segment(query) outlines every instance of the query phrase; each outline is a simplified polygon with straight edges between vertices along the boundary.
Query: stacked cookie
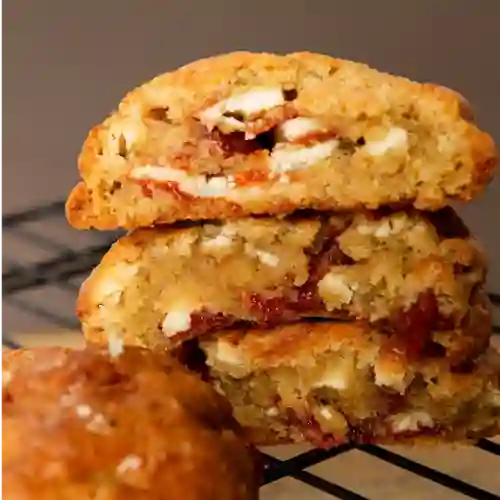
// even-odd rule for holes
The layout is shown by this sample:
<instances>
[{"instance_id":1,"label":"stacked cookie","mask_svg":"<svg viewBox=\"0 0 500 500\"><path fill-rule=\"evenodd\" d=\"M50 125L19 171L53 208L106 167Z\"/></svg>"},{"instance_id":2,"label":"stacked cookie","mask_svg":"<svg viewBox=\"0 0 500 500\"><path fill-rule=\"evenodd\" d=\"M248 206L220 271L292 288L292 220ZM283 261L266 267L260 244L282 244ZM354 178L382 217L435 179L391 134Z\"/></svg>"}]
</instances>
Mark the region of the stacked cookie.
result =
<instances>
[{"instance_id":1,"label":"stacked cookie","mask_svg":"<svg viewBox=\"0 0 500 500\"><path fill-rule=\"evenodd\" d=\"M475 127L469 107L459 95L447 89L377 72L365 65L308 53L285 55L237 53L202 60L156 78L129 93L110 117L90 132L80 157L81 183L75 187L66 205L69 222L79 229L133 229L112 247L81 289L77 309L87 339L119 351L122 343L170 350L230 399L236 416L257 443L312 441L323 446L344 442L410 442L429 439L463 441L497 433L500 428L500 359L489 345L491 330L490 308L484 286L487 267L483 253L448 202L472 200L492 178L497 156L491 137Z\"/></svg>"}]
</instances>

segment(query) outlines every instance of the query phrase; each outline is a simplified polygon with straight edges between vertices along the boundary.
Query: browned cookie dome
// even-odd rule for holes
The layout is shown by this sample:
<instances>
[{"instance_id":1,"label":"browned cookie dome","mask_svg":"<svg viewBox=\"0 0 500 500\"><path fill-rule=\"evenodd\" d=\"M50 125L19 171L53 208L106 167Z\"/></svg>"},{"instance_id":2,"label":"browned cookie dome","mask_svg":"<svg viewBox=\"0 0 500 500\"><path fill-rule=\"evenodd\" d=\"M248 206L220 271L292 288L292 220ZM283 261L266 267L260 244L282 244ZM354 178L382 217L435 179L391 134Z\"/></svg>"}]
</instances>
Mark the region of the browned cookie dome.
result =
<instances>
[{"instance_id":1,"label":"browned cookie dome","mask_svg":"<svg viewBox=\"0 0 500 500\"><path fill-rule=\"evenodd\" d=\"M26 500L54 500L71 498L75 500L178 499L248 500L258 498L258 478L251 451L240 436L240 429L232 417L230 405L211 388L167 356L138 348L129 348L110 356L106 350L90 347L82 351L57 348L48 348L10 352L3 354L3 494L5 499Z\"/></svg>"}]
</instances>

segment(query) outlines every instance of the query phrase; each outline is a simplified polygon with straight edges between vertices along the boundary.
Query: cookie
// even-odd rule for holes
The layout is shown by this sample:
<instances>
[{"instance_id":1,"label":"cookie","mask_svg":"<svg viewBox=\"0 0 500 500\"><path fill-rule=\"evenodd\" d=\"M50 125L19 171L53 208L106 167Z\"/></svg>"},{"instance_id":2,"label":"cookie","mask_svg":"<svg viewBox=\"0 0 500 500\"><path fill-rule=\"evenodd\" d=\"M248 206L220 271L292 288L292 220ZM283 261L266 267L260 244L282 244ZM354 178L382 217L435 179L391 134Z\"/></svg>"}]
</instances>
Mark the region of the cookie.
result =
<instances>
[{"instance_id":1,"label":"cookie","mask_svg":"<svg viewBox=\"0 0 500 500\"><path fill-rule=\"evenodd\" d=\"M244 322L265 328L310 317L347 318L365 321L386 333L387 339L417 357L425 355L428 350L440 349L459 362L483 349L491 330L489 303L482 288L486 266L483 254L452 209L444 209L432 214L400 211L391 213L364 213L320 216L313 214L281 218L245 218L232 221L138 230L118 240L84 284L78 297L77 312L87 339L104 343L109 335L121 337L126 343L170 348L188 339Z\"/></svg>"},{"instance_id":2,"label":"cookie","mask_svg":"<svg viewBox=\"0 0 500 500\"><path fill-rule=\"evenodd\" d=\"M2 464L3 495L6 500L119 499L189 499L238 500L257 499L259 480L251 446L247 445L226 401L211 388L166 355L138 348L102 349L91 346L82 351L59 348L44 348L3 353Z\"/></svg>"},{"instance_id":3,"label":"cookie","mask_svg":"<svg viewBox=\"0 0 500 500\"><path fill-rule=\"evenodd\" d=\"M444 358L410 362L398 353L386 349L384 336L357 323L326 323L322 322L282 326L272 330L235 330L202 338L197 346L192 344L184 357L186 364L194 357L199 364L194 368L200 370L200 359L204 358L205 376L233 405L235 417L257 444L309 441L316 446L331 447L344 443L361 444L418 444L424 442L468 442L500 433L500 356L492 347L475 361L455 368Z\"/></svg>"},{"instance_id":4,"label":"cookie","mask_svg":"<svg viewBox=\"0 0 500 500\"><path fill-rule=\"evenodd\" d=\"M439 85L415 83L404 78L382 73L363 64L311 53L280 55L239 52L204 59L159 76L130 92L108 118L89 133L79 158L79 169L82 180L73 190L67 203L67 217L76 228L133 228L185 220L225 219L258 214L284 214L300 209L335 210L376 209L382 206L413 206L419 209L435 210L454 200L468 201L481 192L492 176L496 163L496 151L492 138L475 126L470 107L460 95Z\"/></svg>"}]
</instances>

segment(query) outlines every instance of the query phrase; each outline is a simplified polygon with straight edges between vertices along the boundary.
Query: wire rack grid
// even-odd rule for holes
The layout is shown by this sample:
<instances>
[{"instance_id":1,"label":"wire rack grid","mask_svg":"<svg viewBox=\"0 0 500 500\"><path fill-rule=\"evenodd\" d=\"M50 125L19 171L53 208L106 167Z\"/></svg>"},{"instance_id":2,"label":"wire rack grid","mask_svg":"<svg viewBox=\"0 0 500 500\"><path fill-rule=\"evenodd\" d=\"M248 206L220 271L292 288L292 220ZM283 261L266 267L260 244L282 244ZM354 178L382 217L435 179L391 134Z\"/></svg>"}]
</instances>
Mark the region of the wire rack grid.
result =
<instances>
[{"instance_id":1,"label":"wire rack grid","mask_svg":"<svg viewBox=\"0 0 500 500\"><path fill-rule=\"evenodd\" d=\"M24 328L41 329L40 325L49 328L75 329L79 325L73 314L73 305L81 282L98 263L118 234L86 231L75 231L68 227L64 217L64 201L55 202L3 216L3 251L3 344L11 348L21 347L15 336L9 334ZM349 470L342 461L353 463L352 457L356 457L355 467L362 468L367 458L386 464L397 478L404 472L408 487L411 488L412 478L418 477L437 489L429 489L429 496L412 496L408 489L404 498L472 498L484 500L500 500L500 483L469 481L466 473L459 474L444 470L437 457L429 466L426 460L384 447L370 445L357 447L344 445L330 450L307 449L278 455L266 451L262 453L265 461L265 478L263 488L269 492L269 498L289 498L282 487L278 495L273 494L272 485L292 479L294 489L299 484L310 488L295 498L360 500L371 498L351 481L343 481L345 471L336 481L322 473L322 465L326 463L331 470ZM500 471L500 441L482 440L473 448L474 456L486 460L490 471ZM500 309L500 294L491 293L491 298L495 308ZM379 481L390 482L392 477L386 475ZM499 326L495 326L495 336L500 332ZM469 457L471 450L464 461L477 460ZM392 498L402 498L400 494ZM460 450L455 453L466 453Z\"/></svg>"}]
</instances>

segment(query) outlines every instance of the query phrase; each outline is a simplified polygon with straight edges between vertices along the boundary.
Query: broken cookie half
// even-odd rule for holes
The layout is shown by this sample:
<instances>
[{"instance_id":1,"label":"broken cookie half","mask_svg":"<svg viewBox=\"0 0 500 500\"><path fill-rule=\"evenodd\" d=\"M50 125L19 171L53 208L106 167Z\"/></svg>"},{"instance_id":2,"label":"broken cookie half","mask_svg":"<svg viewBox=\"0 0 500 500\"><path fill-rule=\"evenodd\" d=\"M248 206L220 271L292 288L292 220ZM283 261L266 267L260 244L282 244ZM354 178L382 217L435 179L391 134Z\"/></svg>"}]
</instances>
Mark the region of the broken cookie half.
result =
<instances>
[{"instance_id":1,"label":"broken cookie half","mask_svg":"<svg viewBox=\"0 0 500 500\"><path fill-rule=\"evenodd\" d=\"M496 163L496 151L491 137L474 126L468 104L454 92L436 85L415 83L403 78L381 73L362 64L310 53L282 55L245 53L233 53L198 61L153 79L129 93L114 113L90 132L80 155L79 168L82 180L71 193L67 205L68 220L77 228L133 228L183 220L224 219L253 214L281 214L304 208L350 210L400 204L433 211L453 200L471 200L491 180Z\"/></svg>"},{"instance_id":2,"label":"broken cookie half","mask_svg":"<svg viewBox=\"0 0 500 500\"><path fill-rule=\"evenodd\" d=\"M199 344L186 346L183 353L184 361L200 372L231 402L237 419L257 444L308 441L318 446L329 447L344 443L364 444L375 443L467 442L500 433L500 356L492 347L475 361L454 369L446 359L411 362L384 348L384 337L374 331L368 336L365 328L355 323L331 323L304 323L279 327L273 330L236 330L203 338Z\"/></svg>"},{"instance_id":3,"label":"broken cookie half","mask_svg":"<svg viewBox=\"0 0 500 500\"><path fill-rule=\"evenodd\" d=\"M485 265L483 254L453 211L446 209L433 214L406 212L329 215L303 215L280 219L268 218L245 218L234 221L137 230L117 241L84 284L79 294L77 310L86 337L91 341L106 342L110 335L118 336L128 343L149 346L174 347L187 340L243 324L267 328L311 317L362 320L384 334L387 345L411 358L446 357L456 365L484 351L491 331L491 320L488 299L484 291Z\"/></svg>"}]
</instances>

